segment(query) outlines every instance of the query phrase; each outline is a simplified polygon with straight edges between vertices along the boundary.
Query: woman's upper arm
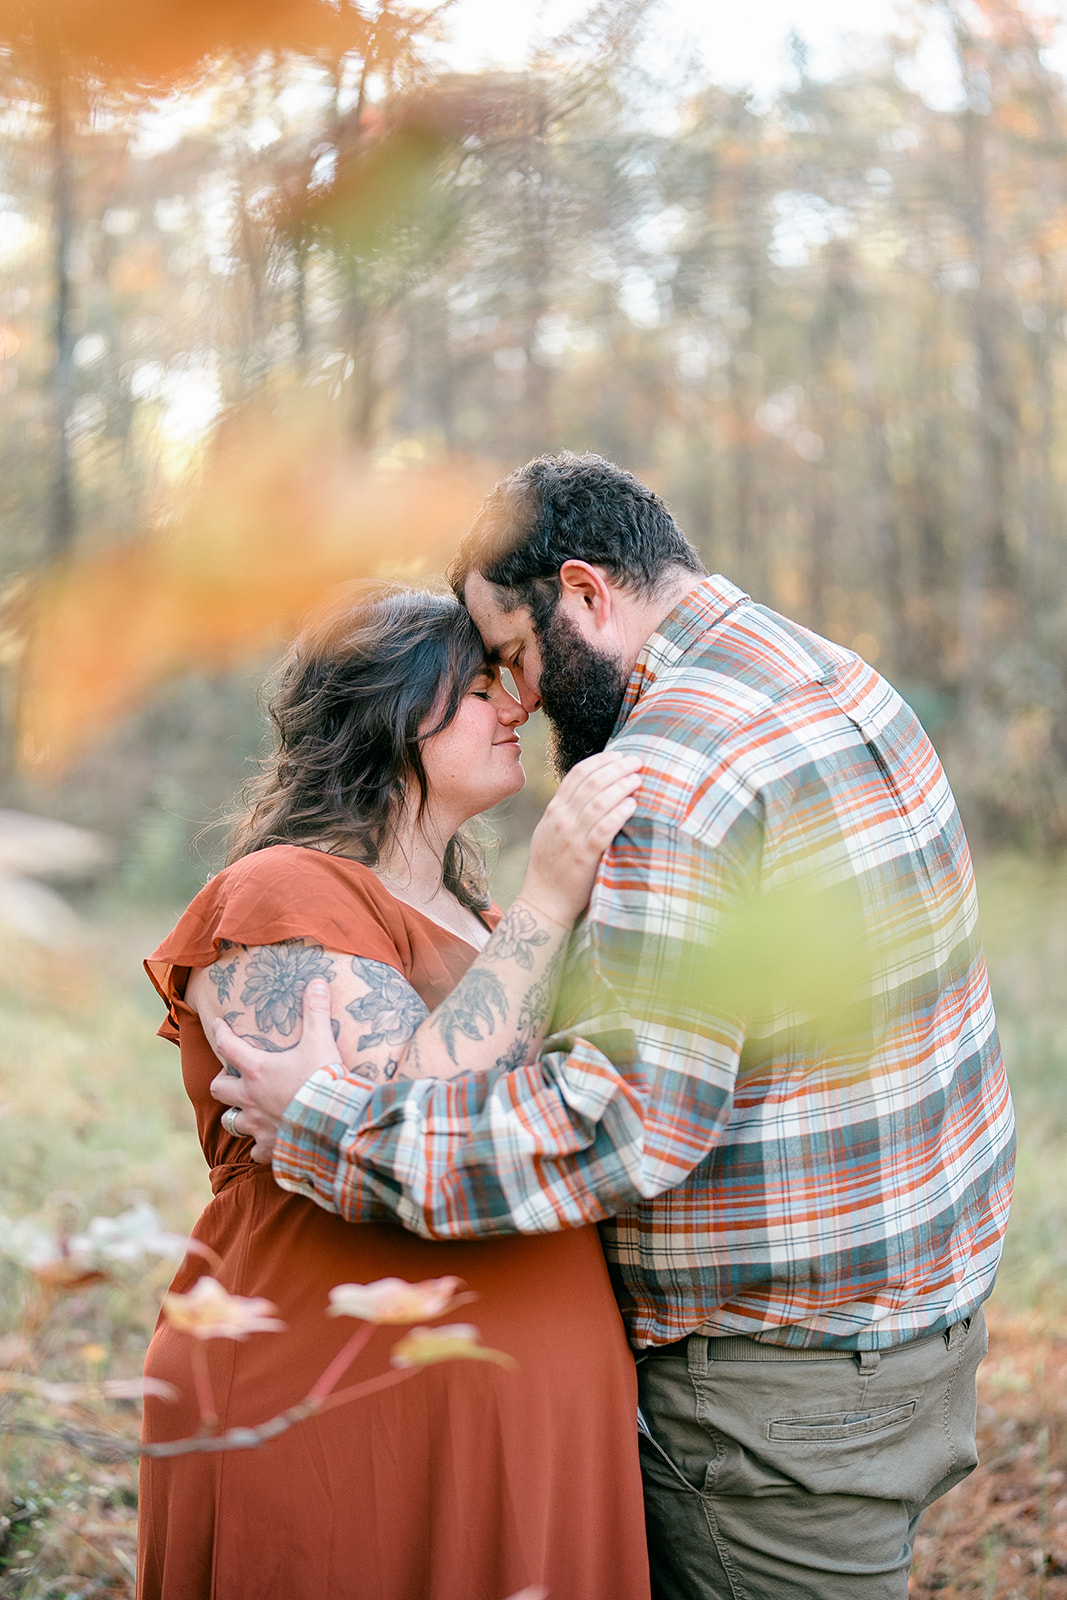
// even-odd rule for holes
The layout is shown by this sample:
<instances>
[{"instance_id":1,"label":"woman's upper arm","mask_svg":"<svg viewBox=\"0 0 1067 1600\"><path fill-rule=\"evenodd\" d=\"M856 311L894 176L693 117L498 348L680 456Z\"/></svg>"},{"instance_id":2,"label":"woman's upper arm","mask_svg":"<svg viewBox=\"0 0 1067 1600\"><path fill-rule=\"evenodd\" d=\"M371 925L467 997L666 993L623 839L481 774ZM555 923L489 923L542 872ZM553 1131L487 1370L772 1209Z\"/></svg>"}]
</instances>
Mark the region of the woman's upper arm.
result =
<instances>
[{"instance_id":1,"label":"woman's upper arm","mask_svg":"<svg viewBox=\"0 0 1067 1600\"><path fill-rule=\"evenodd\" d=\"M238 1035L269 1051L285 1051L298 1042L301 1032L304 989L310 980L321 977L330 985L332 1022L339 1057L347 1071L371 1081L384 1081L396 1076L400 1051L428 1014L428 1008L400 971L380 961L327 949L307 938L249 947L220 940L218 959L210 966L191 972L185 999L198 1014L210 1039L210 1022L222 1017Z\"/></svg>"}]
</instances>

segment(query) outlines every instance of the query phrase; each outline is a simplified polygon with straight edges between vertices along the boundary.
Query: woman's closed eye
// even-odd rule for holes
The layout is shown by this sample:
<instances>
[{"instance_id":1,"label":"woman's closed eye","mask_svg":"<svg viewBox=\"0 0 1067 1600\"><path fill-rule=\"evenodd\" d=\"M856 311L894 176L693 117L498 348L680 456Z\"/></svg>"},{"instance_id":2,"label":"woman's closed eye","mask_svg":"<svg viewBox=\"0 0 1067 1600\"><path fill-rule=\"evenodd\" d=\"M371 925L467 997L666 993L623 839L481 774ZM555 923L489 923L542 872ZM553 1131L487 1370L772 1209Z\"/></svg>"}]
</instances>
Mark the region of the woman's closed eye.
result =
<instances>
[{"instance_id":1,"label":"woman's closed eye","mask_svg":"<svg viewBox=\"0 0 1067 1600\"><path fill-rule=\"evenodd\" d=\"M469 692L476 697L486 701L492 700L495 692L502 687L502 682L499 669L488 669L476 679Z\"/></svg>"}]
</instances>

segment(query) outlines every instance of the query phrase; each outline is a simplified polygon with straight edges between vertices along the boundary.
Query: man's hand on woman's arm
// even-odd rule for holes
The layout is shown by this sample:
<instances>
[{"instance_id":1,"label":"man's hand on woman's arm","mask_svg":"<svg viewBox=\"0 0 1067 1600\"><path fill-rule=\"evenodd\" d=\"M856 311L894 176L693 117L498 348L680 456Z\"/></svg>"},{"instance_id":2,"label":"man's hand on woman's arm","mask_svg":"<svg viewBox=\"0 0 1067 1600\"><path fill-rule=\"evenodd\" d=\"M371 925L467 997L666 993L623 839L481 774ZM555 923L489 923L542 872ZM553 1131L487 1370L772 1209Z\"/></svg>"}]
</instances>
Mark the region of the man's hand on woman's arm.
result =
<instances>
[{"instance_id":1,"label":"man's hand on woman's arm","mask_svg":"<svg viewBox=\"0 0 1067 1600\"><path fill-rule=\"evenodd\" d=\"M220 1018L211 1025L216 1053L235 1069L239 1077L224 1069L211 1084L211 1093L222 1105L240 1109L240 1133L254 1139L252 1154L257 1161L269 1164L285 1110L301 1087L316 1071L337 1061L338 1051L332 1024L330 987L321 979L315 979L306 985L303 1000L303 1027L298 1044L283 1052L267 1052L239 1036ZM366 1098L374 1086L367 1082Z\"/></svg>"},{"instance_id":2,"label":"man's hand on woman's arm","mask_svg":"<svg viewBox=\"0 0 1067 1600\"><path fill-rule=\"evenodd\" d=\"M601 853L632 813L641 771L637 759L608 753L583 762L567 776L534 832L529 868L519 897L461 981L432 1014L399 972L383 964L316 949L315 958L303 947L298 963L305 971L305 1029L297 1046L286 1050L276 1034L263 1038L211 997L208 982L219 991L218 964L194 975L189 992L220 1058L243 1076L220 1074L211 1085L216 1100L238 1109L233 1131L253 1137L255 1159L270 1160L283 1112L304 1080L320 1069L373 1084L395 1079L448 1078L462 1073L514 1069L537 1054L551 1016L570 927L586 903ZM288 1036L298 998L291 983L285 996L286 1017L279 1020L276 1003L255 1011L257 1025L265 1017ZM327 1033L321 999L309 980L324 981L336 989L332 1033ZM291 946L268 947L241 954L243 979L249 962L277 968L270 954ZM226 983L254 1001L254 984ZM360 1084L352 1103L361 1102Z\"/></svg>"}]
</instances>

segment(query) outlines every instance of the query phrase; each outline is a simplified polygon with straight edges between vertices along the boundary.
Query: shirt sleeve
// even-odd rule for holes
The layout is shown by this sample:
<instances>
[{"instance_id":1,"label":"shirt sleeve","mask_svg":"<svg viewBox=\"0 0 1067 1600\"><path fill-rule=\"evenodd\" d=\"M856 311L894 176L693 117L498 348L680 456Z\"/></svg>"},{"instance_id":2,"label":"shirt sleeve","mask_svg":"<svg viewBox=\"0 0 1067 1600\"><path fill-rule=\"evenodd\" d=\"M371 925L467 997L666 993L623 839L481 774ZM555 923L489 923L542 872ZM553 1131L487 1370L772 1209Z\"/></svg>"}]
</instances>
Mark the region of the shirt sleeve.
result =
<instances>
[{"instance_id":1,"label":"shirt sleeve","mask_svg":"<svg viewBox=\"0 0 1067 1600\"><path fill-rule=\"evenodd\" d=\"M276 1180L356 1222L389 1213L412 1231L439 1239L550 1231L593 1223L679 1183L715 1148L727 1126L745 1025L721 993L709 1010L709 952L758 873L759 803L737 809L729 834L711 848L677 821L639 811L604 858L586 918L573 937L555 1028L537 1060L508 1071L383 1086L371 1092L327 1070L310 1079L287 1110L275 1155Z\"/></svg>"}]
</instances>

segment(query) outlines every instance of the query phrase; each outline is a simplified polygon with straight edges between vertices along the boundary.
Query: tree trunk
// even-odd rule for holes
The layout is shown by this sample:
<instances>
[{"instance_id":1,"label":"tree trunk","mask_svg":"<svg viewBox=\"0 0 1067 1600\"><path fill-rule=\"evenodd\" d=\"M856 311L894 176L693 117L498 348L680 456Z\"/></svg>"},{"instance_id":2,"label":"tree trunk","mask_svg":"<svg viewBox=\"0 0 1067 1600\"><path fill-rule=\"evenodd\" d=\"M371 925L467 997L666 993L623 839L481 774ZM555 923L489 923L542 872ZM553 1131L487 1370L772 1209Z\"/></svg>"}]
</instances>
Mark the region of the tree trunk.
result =
<instances>
[{"instance_id":1,"label":"tree trunk","mask_svg":"<svg viewBox=\"0 0 1067 1600\"><path fill-rule=\"evenodd\" d=\"M73 399L70 256L73 221L69 121L65 86L59 66L49 96L52 181L53 323L53 360L51 380L54 449L45 543L45 558L56 561L69 553L75 541L76 526L69 430Z\"/></svg>"}]
</instances>

